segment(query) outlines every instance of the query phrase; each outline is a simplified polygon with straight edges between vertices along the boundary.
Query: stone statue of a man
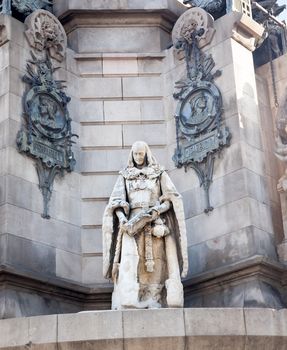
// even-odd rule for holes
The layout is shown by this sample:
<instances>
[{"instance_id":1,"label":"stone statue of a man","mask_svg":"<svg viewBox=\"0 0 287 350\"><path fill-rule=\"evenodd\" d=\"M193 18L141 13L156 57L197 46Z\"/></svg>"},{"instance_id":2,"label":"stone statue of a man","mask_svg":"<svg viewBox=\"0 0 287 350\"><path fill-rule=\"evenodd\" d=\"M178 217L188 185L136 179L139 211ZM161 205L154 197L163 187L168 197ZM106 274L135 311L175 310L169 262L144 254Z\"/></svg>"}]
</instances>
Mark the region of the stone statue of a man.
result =
<instances>
[{"instance_id":1,"label":"stone statue of a man","mask_svg":"<svg viewBox=\"0 0 287 350\"><path fill-rule=\"evenodd\" d=\"M121 172L115 185L108 204L105 210L103 221L103 270L105 278L112 278L114 285L114 290L112 298L112 309L139 308L183 307L183 290L181 278L186 276L188 268L186 233L182 200L169 177L152 155L151 151L146 143L139 141L133 144L129 157L127 167Z\"/></svg>"}]
</instances>

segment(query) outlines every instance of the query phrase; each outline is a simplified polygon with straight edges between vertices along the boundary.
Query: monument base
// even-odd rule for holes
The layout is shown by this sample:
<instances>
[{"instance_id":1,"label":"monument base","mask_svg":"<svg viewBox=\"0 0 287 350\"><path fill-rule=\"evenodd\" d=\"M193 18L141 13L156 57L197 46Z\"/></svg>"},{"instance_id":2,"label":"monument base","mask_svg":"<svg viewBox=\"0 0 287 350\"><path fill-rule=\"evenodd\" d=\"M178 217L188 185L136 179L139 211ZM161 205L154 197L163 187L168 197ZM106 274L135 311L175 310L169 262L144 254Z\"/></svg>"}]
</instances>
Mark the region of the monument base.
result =
<instances>
[{"instance_id":1,"label":"monument base","mask_svg":"<svg viewBox=\"0 0 287 350\"><path fill-rule=\"evenodd\" d=\"M144 350L148 348L178 350L225 349L260 350L264 349L273 350L287 349L287 310L259 309L207 309L170 309L90 312L74 314L44 316L3 320L0 321L0 349L14 348L14 350L30 348L40 350L72 349L83 350L91 349L112 350Z\"/></svg>"}]
</instances>

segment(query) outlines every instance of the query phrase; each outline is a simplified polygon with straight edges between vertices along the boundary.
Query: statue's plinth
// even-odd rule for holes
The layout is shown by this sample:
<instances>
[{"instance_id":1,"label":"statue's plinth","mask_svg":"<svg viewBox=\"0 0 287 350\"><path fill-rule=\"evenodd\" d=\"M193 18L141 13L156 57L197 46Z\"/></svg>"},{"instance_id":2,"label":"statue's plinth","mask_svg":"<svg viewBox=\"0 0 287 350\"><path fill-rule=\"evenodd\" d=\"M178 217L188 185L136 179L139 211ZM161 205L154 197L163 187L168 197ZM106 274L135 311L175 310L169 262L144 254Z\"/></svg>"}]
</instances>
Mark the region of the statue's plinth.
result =
<instances>
[{"instance_id":1,"label":"statue's plinth","mask_svg":"<svg viewBox=\"0 0 287 350\"><path fill-rule=\"evenodd\" d=\"M4 320L0 321L0 349L6 349L12 347L17 350L28 346L37 349L73 349L82 350L90 349L113 350L122 349L137 350L151 348L159 350L164 349L188 350L213 349L247 349L258 350L265 349L272 350L285 349L287 345L287 314L286 310L277 311L270 309L161 309L153 310L108 311L75 314L56 315Z\"/></svg>"}]
</instances>

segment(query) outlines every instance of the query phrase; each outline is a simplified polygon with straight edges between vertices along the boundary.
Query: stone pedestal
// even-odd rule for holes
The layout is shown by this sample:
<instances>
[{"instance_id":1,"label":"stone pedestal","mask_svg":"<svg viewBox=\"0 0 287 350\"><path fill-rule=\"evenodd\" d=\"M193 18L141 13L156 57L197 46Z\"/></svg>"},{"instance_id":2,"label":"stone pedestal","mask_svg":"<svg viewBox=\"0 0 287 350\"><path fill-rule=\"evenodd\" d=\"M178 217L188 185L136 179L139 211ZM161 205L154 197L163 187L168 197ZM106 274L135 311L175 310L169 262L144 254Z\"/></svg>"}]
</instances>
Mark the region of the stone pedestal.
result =
<instances>
[{"instance_id":1,"label":"stone pedestal","mask_svg":"<svg viewBox=\"0 0 287 350\"><path fill-rule=\"evenodd\" d=\"M82 350L90 349L97 350L144 350L148 347L160 350L202 350L206 349L213 350L233 349L240 350L285 350L287 345L287 330L286 326L287 318L286 310L277 311L270 309L178 309L115 311L92 312L76 314L43 316L0 321L0 349L23 349L30 347L39 350L73 349Z\"/></svg>"}]
</instances>

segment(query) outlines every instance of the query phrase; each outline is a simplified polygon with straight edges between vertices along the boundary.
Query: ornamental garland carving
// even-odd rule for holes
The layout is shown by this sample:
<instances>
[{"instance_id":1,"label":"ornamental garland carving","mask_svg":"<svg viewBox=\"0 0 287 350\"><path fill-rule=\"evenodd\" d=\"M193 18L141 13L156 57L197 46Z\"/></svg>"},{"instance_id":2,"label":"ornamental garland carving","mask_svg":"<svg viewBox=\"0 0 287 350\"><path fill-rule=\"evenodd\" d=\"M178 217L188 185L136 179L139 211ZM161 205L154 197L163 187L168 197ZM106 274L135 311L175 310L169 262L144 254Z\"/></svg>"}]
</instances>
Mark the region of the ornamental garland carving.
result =
<instances>
[{"instance_id":1,"label":"ornamental garland carving","mask_svg":"<svg viewBox=\"0 0 287 350\"><path fill-rule=\"evenodd\" d=\"M49 55L60 62L64 59L67 45L67 38L64 29L58 19L54 15L47 11L43 10L38 10L31 14L25 21L25 23L28 28L25 33L28 41L31 46L32 47L39 51L45 50L49 51Z\"/></svg>"},{"instance_id":2,"label":"ornamental garland carving","mask_svg":"<svg viewBox=\"0 0 287 350\"><path fill-rule=\"evenodd\" d=\"M18 150L35 159L37 174L38 172L39 186L43 196L43 218L50 218L49 211L49 204L52 194L54 178L57 175L63 176L65 171L72 172L76 163L72 149L73 139L76 135L72 133L71 126L71 120L67 107L70 99L64 91L65 87L63 81L54 79L54 72L58 69L54 67L52 59L61 57L55 55L57 47L54 44L62 31L57 25L48 27L52 30L44 36L37 35L37 41L39 44L37 50L31 51L31 58L27 63L26 74L22 77L27 86L26 92L23 97L24 110L22 127L17 136L17 142ZM29 34L31 33L38 23L42 24L49 23L57 24L56 18L51 20L53 15L42 10L40 10L31 15L27 22ZM60 51L62 60L65 54L64 45ZM33 49L35 46L30 43ZM51 42L47 39L52 38ZM37 20L40 18L45 20Z\"/></svg>"},{"instance_id":3,"label":"ornamental garland carving","mask_svg":"<svg viewBox=\"0 0 287 350\"><path fill-rule=\"evenodd\" d=\"M173 40L175 50L183 52L186 64L186 77L176 82L175 87L174 97L178 102L175 115L177 139L177 146L173 159L178 168L184 167L187 172L188 166L195 170L199 178L200 184L204 188L206 203L205 212L207 213L213 209L210 203L209 192L210 185L212 181L215 156L224 146L228 146L230 141L231 135L227 127L223 126L222 119L222 100L220 91L213 81L222 73L217 70L214 72L215 63L211 55L206 54L200 49L208 44L212 39L214 33L212 17L202 9L198 8L192 8L183 14L175 25L173 32Z\"/></svg>"}]
</instances>

